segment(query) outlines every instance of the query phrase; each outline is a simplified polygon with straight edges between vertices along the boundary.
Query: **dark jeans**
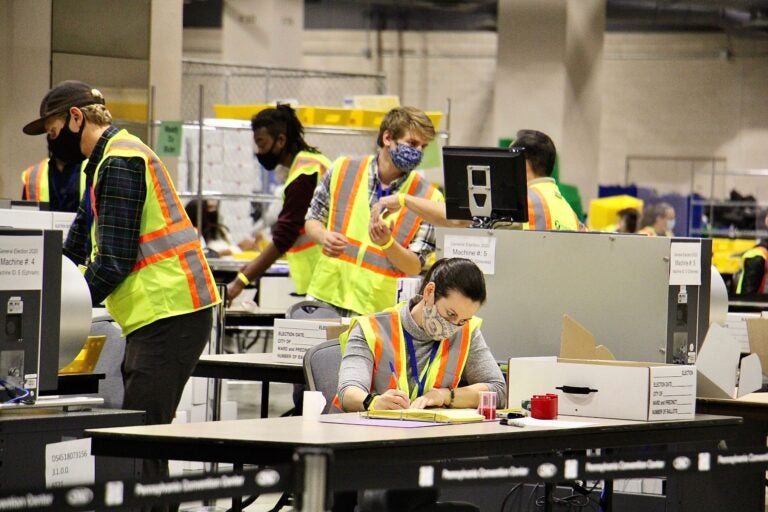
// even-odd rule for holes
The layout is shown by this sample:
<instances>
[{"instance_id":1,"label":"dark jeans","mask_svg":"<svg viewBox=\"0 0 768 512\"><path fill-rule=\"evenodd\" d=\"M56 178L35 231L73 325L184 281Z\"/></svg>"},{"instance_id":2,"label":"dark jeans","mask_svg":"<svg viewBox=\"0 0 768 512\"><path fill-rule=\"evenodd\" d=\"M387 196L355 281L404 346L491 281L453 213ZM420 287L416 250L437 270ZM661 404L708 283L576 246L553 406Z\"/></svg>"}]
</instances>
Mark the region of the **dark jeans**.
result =
<instances>
[{"instance_id":1,"label":"dark jeans","mask_svg":"<svg viewBox=\"0 0 768 512\"><path fill-rule=\"evenodd\" d=\"M185 386L210 336L213 318L213 309L207 308L192 313L161 319L130 333L126 338L126 346L122 369L124 388L123 409L146 411L146 424L166 424L171 423ZM168 475L167 460L144 459L143 468L143 479L147 481L160 479ZM152 510L166 510L154 506Z\"/></svg>"}]
</instances>

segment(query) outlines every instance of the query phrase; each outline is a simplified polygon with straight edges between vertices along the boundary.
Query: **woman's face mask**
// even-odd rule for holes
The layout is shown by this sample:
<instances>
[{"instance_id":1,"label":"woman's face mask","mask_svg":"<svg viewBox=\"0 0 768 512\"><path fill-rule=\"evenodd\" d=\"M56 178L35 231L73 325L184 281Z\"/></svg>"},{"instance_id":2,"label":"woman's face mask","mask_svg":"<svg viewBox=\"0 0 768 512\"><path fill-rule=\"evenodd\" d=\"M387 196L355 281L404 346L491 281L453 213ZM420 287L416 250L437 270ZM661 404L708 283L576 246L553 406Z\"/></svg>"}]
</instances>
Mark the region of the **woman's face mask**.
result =
<instances>
[{"instance_id":1,"label":"woman's face mask","mask_svg":"<svg viewBox=\"0 0 768 512\"><path fill-rule=\"evenodd\" d=\"M69 129L70 114L68 114L63 126L55 139L47 137L48 149L52 156L66 163L79 163L86 159L80 148L80 144L85 124L85 118L83 118L83 123L80 129L76 134Z\"/></svg>"},{"instance_id":2,"label":"woman's face mask","mask_svg":"<svg viewBox=\"0 0 768 512\"><path fill-rule=\"evenodd\" d=\"M398 143L394 149L389 149L389 154L395 166L404 173L408 173L414 169L420 164L423 157L423 151L404 143Z\"/></svg>"},{"instance_id":3,"label":"woman's face mask","mask_svg":"<svg viewBox=\"0 0 768 512\"><path fill-rule=\"evenodd\" d=\"M434 299L431 305L425 304L423 312L424 320L424 330L435 340L440 340L451 337L463 327L452 323L441 315L438 310Z\"/></svg>"},{"instance_id":4,"label":"woman's face mask","mask_svg":"<svg viewBox=\"0 0 768 512\"><path fill-rule=\"evenodd\" d=\"M675 219L667 219L666 222L666 226L668 231L672 232L675 226Z\"/></svg>"}]
</instances>

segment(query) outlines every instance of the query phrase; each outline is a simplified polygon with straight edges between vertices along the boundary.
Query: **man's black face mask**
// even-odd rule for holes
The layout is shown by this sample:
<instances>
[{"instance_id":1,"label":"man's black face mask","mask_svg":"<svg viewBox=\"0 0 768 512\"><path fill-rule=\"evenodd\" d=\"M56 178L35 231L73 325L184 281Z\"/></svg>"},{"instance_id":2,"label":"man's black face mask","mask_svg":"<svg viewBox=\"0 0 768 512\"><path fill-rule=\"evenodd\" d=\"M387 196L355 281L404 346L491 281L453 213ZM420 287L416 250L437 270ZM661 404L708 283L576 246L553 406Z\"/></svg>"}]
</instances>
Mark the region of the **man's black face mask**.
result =
<instances>
[{"instance_id":1,"label":"man's black face mask","mask_svg":"<svg viewBox=\"0 0 768 512\"><path fill-rule=\"evenodd\" d=\"M48 135L47 140L49 152L54 157L66 163L78 163L86 159L80 148L80 144L85 124L85 118L83 118L83 124L77 133L72 132L69 128L70 114L68 114L64 124L56 138L52 139Z\"/></svg>"}]
</instances>

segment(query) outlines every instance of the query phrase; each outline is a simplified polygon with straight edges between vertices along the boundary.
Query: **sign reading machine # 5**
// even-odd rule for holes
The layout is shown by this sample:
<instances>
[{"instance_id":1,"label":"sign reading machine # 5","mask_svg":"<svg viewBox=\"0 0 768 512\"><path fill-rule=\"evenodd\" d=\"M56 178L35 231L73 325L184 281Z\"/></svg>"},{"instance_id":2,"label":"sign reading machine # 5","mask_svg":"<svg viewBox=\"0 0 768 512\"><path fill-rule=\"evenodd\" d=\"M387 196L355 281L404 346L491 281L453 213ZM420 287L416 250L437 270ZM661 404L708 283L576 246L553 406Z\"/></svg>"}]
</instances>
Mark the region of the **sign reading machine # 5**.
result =
<instances>
[{"instance_id":1,"label":"sign reading machine # 5","mask_svg":"<svg viewBox=\"0 0 768 512\"><path fill-rule=\"evenodd\" d=\"M43 236L42 234L35 236L0 236L0 290L42 290L43 274Z\"/></svg>"},{"instance_id":2,"label":"sign reading machine # 5","mask_svg":"<svg viewBox=\"0 0 768 512\"><path fill-rule=\"evenodd\" d=\"M672 242L670 245L670 285L701 285L701 243L698 241L690 242Z\"/></svg>"},{"instance_id":3,"label":"sign reading machine # 5","mask_svg":"<svg viewBox=\"0 0 768 512\"><path fill-rule=\"evenodd\" d=\"M299 365L303 363L304 353L312 346L327 340L336 338L347 329L348 325L343 325L339 319L318 320L300 319L296 320L288 319L275 319L274 326L274 332L273 355L279 362Z\"/></svg>"},{"instance_id":4,"label":"sign reading machine # 5","mask_svg":"<svg viewBox=\"0 0 768 512\"><path fill-rule=\"evenodd\" d=\"M446 235L444 239L444 257L448 258L455 257L465 258L474 262L481 270L484 274L489 275L495 274L495 266L496 238L483 236L468 236Z\"/></svg>"}]
</instances>

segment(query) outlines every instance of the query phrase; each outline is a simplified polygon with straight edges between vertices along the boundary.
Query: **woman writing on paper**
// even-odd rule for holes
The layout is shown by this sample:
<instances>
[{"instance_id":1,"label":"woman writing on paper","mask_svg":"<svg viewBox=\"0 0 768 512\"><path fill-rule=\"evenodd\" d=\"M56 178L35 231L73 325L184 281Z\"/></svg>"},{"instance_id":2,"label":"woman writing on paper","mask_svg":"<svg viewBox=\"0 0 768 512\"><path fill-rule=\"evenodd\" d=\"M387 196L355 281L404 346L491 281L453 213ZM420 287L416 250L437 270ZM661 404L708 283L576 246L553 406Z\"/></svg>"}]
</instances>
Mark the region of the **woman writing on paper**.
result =
<instances>
[{"instance_id":1,"label":"woman writing on paper","mask_svg":"<svg viewBox=\"0 0 768 512\"><path fill-rule=\"evenodd\" d=\"M437 407L474 408L478 406L480 391L494 391L500 408L505 406L506 400L506 386L503 376L480 331L481 319L473 316L486 299L485 283L482 272L472 261L461 258L439 259L424 278L419 296L376 314L353 319L350 329L340 336L342 356L336 405L347 412L356 411Z\"/></svg>"}]
</instances>

